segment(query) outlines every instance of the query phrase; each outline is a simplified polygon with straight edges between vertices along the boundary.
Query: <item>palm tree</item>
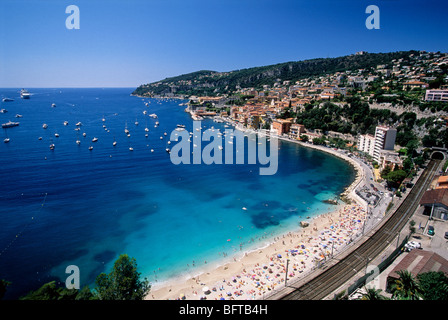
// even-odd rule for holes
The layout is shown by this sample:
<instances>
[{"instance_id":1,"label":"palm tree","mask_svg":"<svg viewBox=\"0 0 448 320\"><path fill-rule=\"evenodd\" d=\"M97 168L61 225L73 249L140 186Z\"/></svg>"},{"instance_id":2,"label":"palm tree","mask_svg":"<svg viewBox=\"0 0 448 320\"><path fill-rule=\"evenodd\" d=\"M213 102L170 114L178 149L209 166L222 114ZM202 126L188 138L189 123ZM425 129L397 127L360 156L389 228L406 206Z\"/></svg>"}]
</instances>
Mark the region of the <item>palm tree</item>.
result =
<instances>
[{"instance_id":1,"label":"palm tree","mask_svg":"<svg viewBox=\"0 0 448 320\"><path fill-rule=\"evenodd\" d=\"M360 299L361 300L385 300L388 299L384 296L380 294L382 290L381 289L369 288L368 288L365 294L364 293Z\"/></svg>"},{"instance_id":2,"label":"palm tree","mask_svg":"<svg viewBox=\"0 0 448 320\"><path fill-rule=\"evenodd\" d=\"M410 272L406 270L401 270L396 272L399 276L399 279L395 280L395 282L391 286L392 297L395 298L409 300L419 300L421 297L422 291L418 283Z\"/></svg>"}]
</instances>

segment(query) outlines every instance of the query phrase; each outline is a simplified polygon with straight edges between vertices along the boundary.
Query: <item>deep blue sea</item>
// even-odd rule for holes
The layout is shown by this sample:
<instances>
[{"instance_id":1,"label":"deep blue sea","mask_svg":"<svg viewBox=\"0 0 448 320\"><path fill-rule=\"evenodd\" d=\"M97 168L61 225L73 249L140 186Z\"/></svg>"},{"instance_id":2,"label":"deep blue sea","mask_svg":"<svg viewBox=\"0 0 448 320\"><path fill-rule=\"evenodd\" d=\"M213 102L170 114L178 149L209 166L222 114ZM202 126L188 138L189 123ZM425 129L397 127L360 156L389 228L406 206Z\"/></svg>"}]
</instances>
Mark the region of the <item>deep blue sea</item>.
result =
<instances>
[{"instance_id":1,"label":"deep blue sea","mask_svg":"<svg viewBox=\"0 0 448 320\"><path fill-rule=\"evenodd\" d=\"M0 113L0 122L19 121L19 126L1 130L0 155L0 278L11 282L5 298L15 299L51 280L57 280L64 284L67 276L64 269L69 265L78 265L81 276L81 286L88 285L93 289L96 276L102 272L109 272L119 254L126 253L137 260L139 271L155 285L174 276L186 277L198 274L205 265L219 264L250 249L265 245L275 236L297 228L299 221L331 210L332 206L321 202L337 195L354 180L354 169L344 161L328 154L279 140L278 170L275 175L259 175L259 165L173 164L166 149L170 134L178 124L184 124L189 132L193 130L193 121L180 104L183 100L144 99L131 96L132 88L80 89L28 89L33 94L29 100L20 99L19 89L0 89L0 97L14 98L13 102L0 102L0 106L9 112ZM225 131L224 124L207 119L201 122L204 129L212 127ZM79 131L75 131L77 122L83 123ZM130 130L130 138L123 132L126 127ZM147 116L154 113L158 115L157 119ZM10 143L2 142L8 136ZM48 148L53 142L55 150Z\"/></svg>"}]
</instances>

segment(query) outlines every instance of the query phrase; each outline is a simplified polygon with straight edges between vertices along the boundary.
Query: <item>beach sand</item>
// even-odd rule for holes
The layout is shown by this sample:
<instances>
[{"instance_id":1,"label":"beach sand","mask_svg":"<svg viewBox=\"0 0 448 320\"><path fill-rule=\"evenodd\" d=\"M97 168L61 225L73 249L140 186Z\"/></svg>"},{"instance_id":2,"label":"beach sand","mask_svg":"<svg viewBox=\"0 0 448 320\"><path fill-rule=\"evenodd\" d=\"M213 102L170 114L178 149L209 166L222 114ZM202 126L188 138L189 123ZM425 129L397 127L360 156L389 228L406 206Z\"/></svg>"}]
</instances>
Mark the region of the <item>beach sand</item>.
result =
<instances>
[{"instance_id":1,"label":"beach sand","mask_svg":"<svg viewBox=\"0 0 448 320\"><path fill-rule=\"evenodd\" d=\"M272 244L264 248L258 249L246 254L241 258L225 264L213 270L209 270L198 276L182 281L167 282L163 287L152 289L145 299L152 300L172 300L176 299L197 300L201 299L214 300L245 300L262 299L276 289L284 286L287 260L289 258L288 269L288 282L293 281L314 268L318 263L322 262L341 251L343 247L349 244L356 233L362 230L365 217L365 211L359 204L348 204L350 205L339 206L338 210L321 215L309 221L309 226L299 228L298 230L276 238Z\"/></svg>"},{"instance_id":2,"label":"beach sand","mask_svg":"<svg viewBox=\"0 0 448 320\"><path fill-rule=\"evenodd\" d=\"M288 284L300 278L317 267L319 263L342 251L346 246L352 242L356 233L360 233L366 218L365 203L353 192L365 176L362 167L353 159L330 148L306 144L296 141L290 141L309 147L333 154L349 162L357 172L355 180L344 193L353 203L335 206L336 210L316 217L311 220L306 220L310 225L306 227L300 227L296 230L282 236L276 237L270 245L247 253L242 257L215 268L210 267L201 274L186 280L173 280L165 282L161 285L155 284L145 299L150 300L249 300L262 299L277 289L284 287L287 264L288 266Z\"/></svg>"}]
</instances>

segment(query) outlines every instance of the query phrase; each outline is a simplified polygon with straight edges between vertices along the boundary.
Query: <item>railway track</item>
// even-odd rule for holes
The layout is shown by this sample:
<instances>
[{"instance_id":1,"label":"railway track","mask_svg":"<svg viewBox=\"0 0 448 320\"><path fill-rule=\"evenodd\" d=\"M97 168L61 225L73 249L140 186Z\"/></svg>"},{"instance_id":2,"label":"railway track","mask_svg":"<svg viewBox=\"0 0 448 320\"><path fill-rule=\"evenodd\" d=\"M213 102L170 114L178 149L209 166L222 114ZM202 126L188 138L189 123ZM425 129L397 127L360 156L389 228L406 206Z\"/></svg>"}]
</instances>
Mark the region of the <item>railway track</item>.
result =
<instances>
[{"instance_id":1,"label":"railway track","mask_svg":"<svg viewBox=\"0 0 448 320\"><path fill-rule=\"evenodd\" d=\"M297 288L293 291L281 297L280 300L319 300L323 299L334 291L348 281L359 272L365 270L369 261L373 260L377 256L384 251L405 225L417 208L422 195L427 189L441 161L434 159L429 162L427 167L418 180L406 198L395 211L371 237L361 244L356 249L327 270L318 275L306 283Z\"/></svg>"}]
</instances>

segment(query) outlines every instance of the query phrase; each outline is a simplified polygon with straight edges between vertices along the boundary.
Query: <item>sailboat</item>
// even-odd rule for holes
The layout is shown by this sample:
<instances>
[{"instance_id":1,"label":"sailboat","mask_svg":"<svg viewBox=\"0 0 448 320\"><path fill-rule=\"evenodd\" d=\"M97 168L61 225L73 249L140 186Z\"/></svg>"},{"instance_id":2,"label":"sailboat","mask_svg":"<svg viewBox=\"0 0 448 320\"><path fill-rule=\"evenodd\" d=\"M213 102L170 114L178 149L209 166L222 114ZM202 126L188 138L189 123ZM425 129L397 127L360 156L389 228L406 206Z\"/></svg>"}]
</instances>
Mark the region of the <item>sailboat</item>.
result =
<instances>
[{"instance_id":1,"label":"sailboat","mask_svg":"<svg viewBox=\"0 0 448 320\"><path fill-rule=\"evenodd\" d=\"M127 121L125 124L125 128L124 132L127 134L129 134L129 130L127 128Z\"/></svg>"},{"instance_id":2,"label":"sailboat","mask_svg":"<svg viewBox=\"0 0 448 320\"><path fill-rule=\"evenodd\" d=\"M117 144L116 139L115 141L115 137L114 136L113 146L116 146Z\"/></svg>"}]
</instances>

